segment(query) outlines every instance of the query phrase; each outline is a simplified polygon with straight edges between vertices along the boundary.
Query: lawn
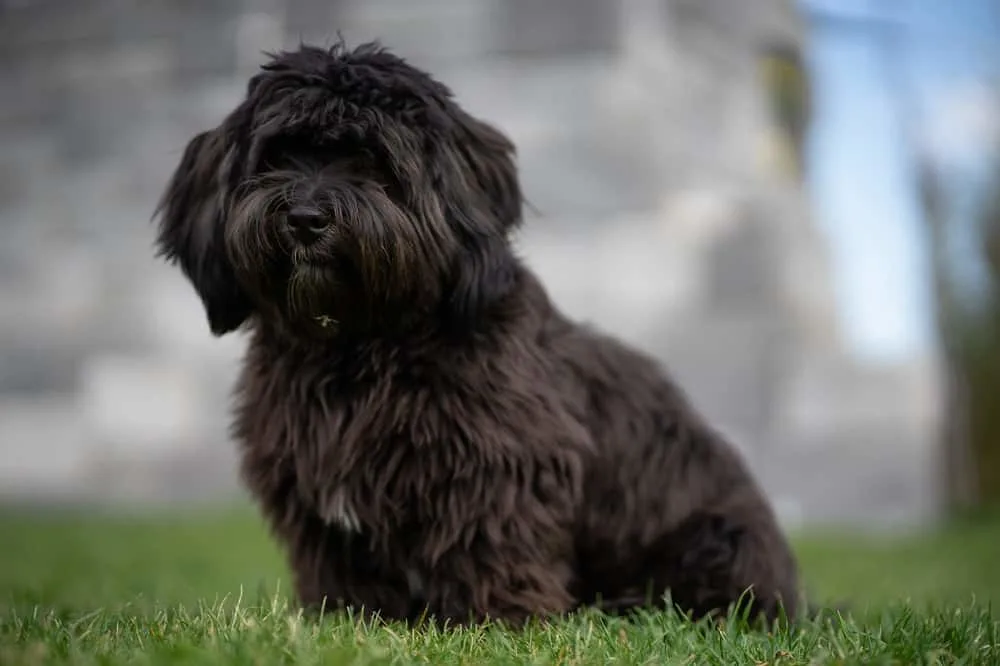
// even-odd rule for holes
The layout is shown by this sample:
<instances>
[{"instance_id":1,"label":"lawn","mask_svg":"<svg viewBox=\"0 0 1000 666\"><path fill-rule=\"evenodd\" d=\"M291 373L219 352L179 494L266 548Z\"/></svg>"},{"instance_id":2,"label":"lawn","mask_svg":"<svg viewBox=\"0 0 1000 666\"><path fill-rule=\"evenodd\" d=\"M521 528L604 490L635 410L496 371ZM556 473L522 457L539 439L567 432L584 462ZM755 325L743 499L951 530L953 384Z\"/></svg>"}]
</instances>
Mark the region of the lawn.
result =
<instances>
[{"instance_id":1,"label":"lawn","mask_svg":"<svg viewBox=\"0 0 1000 666\"><path fill-rule=\"evenodd\" d=\"M829 616L823 620L770 633L749 630L734 618L722 626L694 625L668 613L654 613L627 622L590 613L513 633L492 626L456 631L369 626L338 614L316 621L302 618L287 602L288 584L280 555L252 511L243 510L126 517L90 514L3 512L0 516L0 661L1 665L56 663L118 664L125 663L386 664L390 663L539 664L696 664L931 663L1000 664L1000 624L990 605L1000 601L1000 518L983 518L925 537L889 540L845 534L796 538L806 582L819 599L850 599L857 610L851 617Z\"/></svg>"}]
</instances>

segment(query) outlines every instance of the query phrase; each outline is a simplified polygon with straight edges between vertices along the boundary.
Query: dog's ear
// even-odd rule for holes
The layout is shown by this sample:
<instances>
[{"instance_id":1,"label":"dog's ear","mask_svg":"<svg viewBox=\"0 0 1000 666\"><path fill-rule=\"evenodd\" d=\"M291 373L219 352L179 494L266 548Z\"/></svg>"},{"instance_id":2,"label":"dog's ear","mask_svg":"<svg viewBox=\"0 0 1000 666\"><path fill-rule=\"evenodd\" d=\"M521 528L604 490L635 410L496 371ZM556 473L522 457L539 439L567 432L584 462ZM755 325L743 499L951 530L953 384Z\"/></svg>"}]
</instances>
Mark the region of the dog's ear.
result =
<instances>
[{"instance_id":1,"label":"dog's ear","mask_svg":"<svg viewBox=\"0 0 1000 666\"><path fill-rule=\"evenodd\" d=\"M457 256L453 274L453 281L447 305L451 320L463 327L473 323L493 304L509 293L515 282L517 273L517 262L507 242L498 236L465 239L465 248Z\"/></svg>"},{"instance_id":2,"label":"dog's ear","mask_svg":"<svg viewBox=\"0 0 1000 666\"><path fill-rule=\"evenodd\" d=\"M512 142L501 132L487 123L474 118L462 111L458 119L464 135L457 143L471 174L488 200L491 212L501 222L504 230L510 230L521 222L523 200L514 159L516 150Z\"/></svg>"},{"instance_id":3,"label":"dog's ear","mask_svg":"<svg viewBox=\"0 0 1000 666\"><path fill-rule=\"evenodd\" d=\"M157 247L160 255L179 265L202 299L212 334L219 336L238 328L252 312L252 304L236 279L233 268L225 249L225 213L224 192L221 174L226 155L225 145L220 129L197 134L188 144L156 210L159 221Z\"/></svg>"},{"instance_id":4,"label":"dog's ear","mask_svg":"<svg viewBox=\"0 0 1000 666\"><path fill-rule=\"evenodd\" d=\"M461 249L455 259L448 309L453 321L458 324L467 326L510 291L516 279L518 263L508 242L508 233L521 222L522 198L514 161L514 146L500 131L460 110L457 114L459 130L454 149L458 160L454 167L458 172L447 180L457 189L453 192L449 214L459 234Z\"/></svg>"}]
</instances>

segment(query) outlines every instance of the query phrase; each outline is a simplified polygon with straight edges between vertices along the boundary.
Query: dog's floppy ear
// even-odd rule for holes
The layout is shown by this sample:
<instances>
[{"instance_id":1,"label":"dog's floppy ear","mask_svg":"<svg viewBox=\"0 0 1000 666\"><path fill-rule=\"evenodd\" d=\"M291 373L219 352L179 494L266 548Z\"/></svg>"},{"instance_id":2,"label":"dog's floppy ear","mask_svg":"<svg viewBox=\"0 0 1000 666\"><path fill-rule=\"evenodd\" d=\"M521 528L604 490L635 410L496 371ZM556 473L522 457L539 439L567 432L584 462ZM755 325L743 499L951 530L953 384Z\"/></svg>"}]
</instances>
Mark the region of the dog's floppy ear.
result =
<instances>
[{"instance_id":1,"label":"dog's floppy ear","mask_svg":"<svg viewBox=\"0 0 1000 666\"><path fill-rule=\"evenodd\" d=\"M521 223L523 200L514 160L515 146L501 131L461 111L459 118L459 123L465 136L460 137L458 144L472 176L488 200L491 211L506 231Z\"/></svg>"},{"instance_id":2,"label":"dog's floppy ear","mask_svg":"<svg viewBox=\"0 0 1000 666\"><path fill-rule=\"evenodd\" d=\"M448 305L453 322L462 325L468 325L476 321L490 306L508 293L514 284L517 272L517 262L507 242L499 237L466 238L463 242L465 246L456 259Z\"/></svg>"},{"instance_id":3,"label":"dog's floppy ear","mask_svg":"<svg viewBox=\"0 0 1000 666\"><path fill-rule=\"evenodd\" d=\"M456 257L448 309L457 322L468 324L510 291L517 276L517 262L509 245L507 234L521 222L522 197L513 158L514 146L502 133L487 124L459 111L458 116L460 131L455 147L460 159L459 174L449 181L461 188L452 199L450 215L458 232L462 248Z\"/></svg>"},{"instance_id":4,"label":"dog's floppy ear","mask_svg":"<svg viewBox=\"0 0 1000 666\"><path fill-rule=\"evenodd\" d=\"M226 151L220 129L198 134L189 142L156 210L159 221L157 244L159 255L179 264L201 298L212 333L218 336L237 329L252 312L252 304L238 282L225 249L224 237L225 213L224 195L221 173Z\"/></svg>"}]
</instances>

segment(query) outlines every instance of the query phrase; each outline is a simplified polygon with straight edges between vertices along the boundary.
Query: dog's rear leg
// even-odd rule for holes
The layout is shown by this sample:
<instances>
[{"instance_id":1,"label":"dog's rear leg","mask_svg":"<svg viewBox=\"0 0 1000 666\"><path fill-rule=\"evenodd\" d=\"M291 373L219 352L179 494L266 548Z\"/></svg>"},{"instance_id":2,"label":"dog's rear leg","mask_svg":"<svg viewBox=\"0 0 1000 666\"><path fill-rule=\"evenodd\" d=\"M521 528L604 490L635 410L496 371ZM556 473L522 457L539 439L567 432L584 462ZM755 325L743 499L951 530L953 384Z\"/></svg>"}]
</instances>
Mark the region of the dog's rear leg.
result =
<instances>
[{"instance_id":1,"label":"dog's rear leg","mask_svg":"<svg viewBox=\"0 0 1000 666\"><path fill-rule=\"evenodd\" d=\"M689 612L695 617L724 614L733 603L742 602L752 619L761 616L772 622L782 616L795 617L798 603L797 576L794 560L784 538L769 513L740 511L737 516L726 513L700 512L691 515L676 528L659 540L658 546L650 552L649 570L657 571L652 580L656 589L669 592L672 602L684 612Z\"/></svg>"}]
</instances>

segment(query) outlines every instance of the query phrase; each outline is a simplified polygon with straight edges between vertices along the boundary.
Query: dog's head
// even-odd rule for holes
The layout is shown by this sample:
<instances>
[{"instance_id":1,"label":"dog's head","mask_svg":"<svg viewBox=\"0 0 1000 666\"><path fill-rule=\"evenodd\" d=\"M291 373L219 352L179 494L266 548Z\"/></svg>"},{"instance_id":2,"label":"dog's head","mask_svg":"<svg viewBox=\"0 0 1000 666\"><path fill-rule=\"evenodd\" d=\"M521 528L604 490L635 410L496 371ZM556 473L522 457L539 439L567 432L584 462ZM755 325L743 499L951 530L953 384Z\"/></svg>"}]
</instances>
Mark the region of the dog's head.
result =
<instances>
[{"instance_id":1,"label":"dog's head","mask_svg":"<svg viewBox=\"0 0 1000 666\"><path fill-rule=\"evenodd\" d=\"M391 325L422 317L475 318L510 289L516 269L506 236L520 221L522 199L513 160L513 146L500 132L462 110L444 85L373 43L349 50L340 45L328 50L306 46L274 56L249 83L245 100L217 127L191 139L160 203L158 246L164 256L179 263L204 303L211 330L218 336L235 329L254 313L277 319L311 335Z\"/></svg>"}]
</instances>

